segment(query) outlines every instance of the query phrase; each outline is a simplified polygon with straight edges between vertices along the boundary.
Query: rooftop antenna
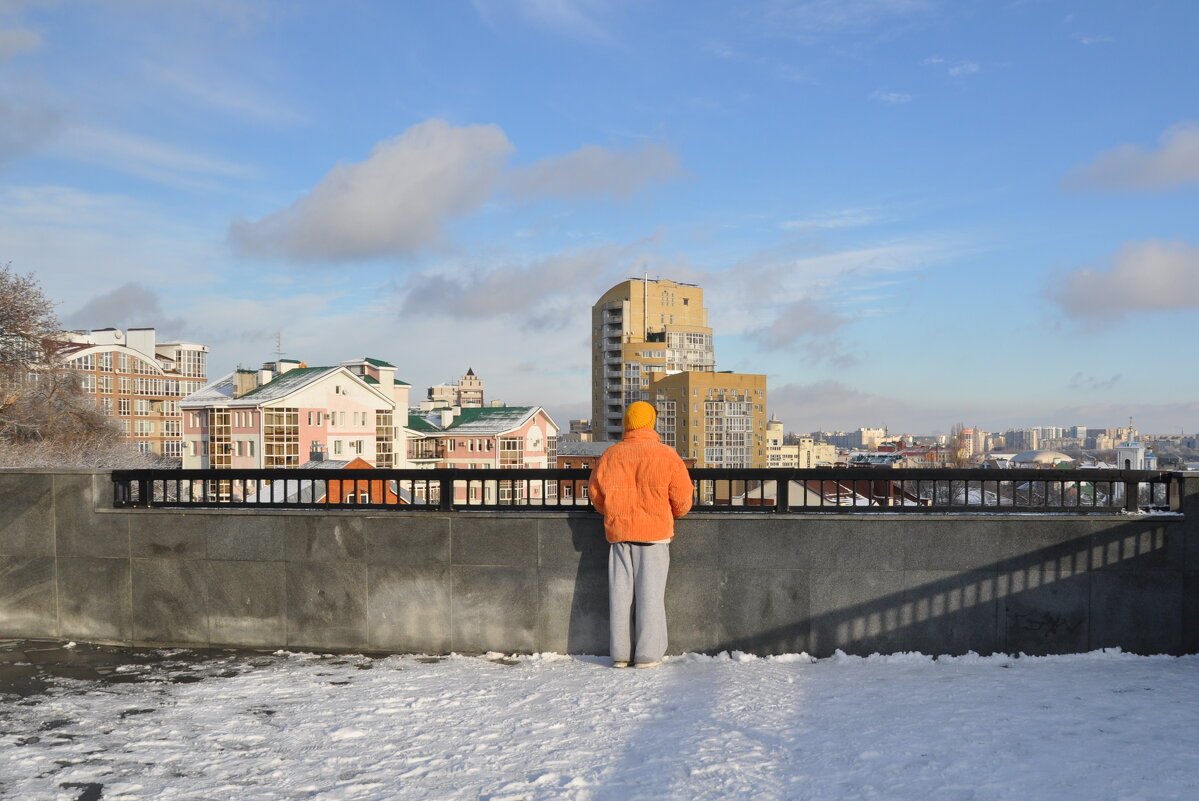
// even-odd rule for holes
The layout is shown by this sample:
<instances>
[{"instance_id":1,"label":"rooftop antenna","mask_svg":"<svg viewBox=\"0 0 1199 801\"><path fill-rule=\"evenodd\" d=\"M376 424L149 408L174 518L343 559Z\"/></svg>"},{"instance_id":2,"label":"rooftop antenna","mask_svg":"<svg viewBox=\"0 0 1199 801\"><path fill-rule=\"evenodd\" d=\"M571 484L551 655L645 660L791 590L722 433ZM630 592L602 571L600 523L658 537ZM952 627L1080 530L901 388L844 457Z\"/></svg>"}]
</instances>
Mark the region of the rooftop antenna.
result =
<instances>
[{"instance_id":1,"label":"rooftop antenna","mask_svg":"<svg viewBox=\"0 0 1199 801\"><path fill-rule=\"evenodd\" d=\"M281 359L285 354L282 348L281 331L277 331L275 339L275 344L274 353L277 360Z\"/></svg>"},{"instance_id":2,"label":"rooftop antenna","mask_svg":"<svg viewBox=\"0 0 1199 801\"><path fill-rule=\"evenodd\" d=\"M649 280L647 270L644 275L643 296L643 342L648 341L648 328L649 324L648 317L648 286Z\"/></svg>"}]
</instances>

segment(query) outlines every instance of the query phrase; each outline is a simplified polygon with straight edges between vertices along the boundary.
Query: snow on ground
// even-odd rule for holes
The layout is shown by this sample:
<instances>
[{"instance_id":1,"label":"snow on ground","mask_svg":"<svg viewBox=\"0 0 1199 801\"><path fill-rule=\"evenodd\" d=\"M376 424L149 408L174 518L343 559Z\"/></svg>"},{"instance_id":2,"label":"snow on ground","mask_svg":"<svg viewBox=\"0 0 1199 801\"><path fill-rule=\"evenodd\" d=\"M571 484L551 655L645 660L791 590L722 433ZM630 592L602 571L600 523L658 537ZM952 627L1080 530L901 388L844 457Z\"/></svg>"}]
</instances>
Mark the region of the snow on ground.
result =
<instances>
[{"instance_id":1,"label":"snow on ground","mask_svg":"<svg viewBox=\"0 0 1199 801\"><path fill-rule=\"evenodd\" d=\"M888 801L1199 799L1199 657L1141 657L1113 652L1050 658L892 656L863 658L681 656L654 670L612 670L604 658L559 656L446 658L331 656L279 653L273 656L233 656L203 662L200 682L172 683L173 663L134 667L140 681L127 684L59 679L41 696L0 698L0 797L16 799L331 800L400 799L881 799Z\"/></svg>"}]
</instances>

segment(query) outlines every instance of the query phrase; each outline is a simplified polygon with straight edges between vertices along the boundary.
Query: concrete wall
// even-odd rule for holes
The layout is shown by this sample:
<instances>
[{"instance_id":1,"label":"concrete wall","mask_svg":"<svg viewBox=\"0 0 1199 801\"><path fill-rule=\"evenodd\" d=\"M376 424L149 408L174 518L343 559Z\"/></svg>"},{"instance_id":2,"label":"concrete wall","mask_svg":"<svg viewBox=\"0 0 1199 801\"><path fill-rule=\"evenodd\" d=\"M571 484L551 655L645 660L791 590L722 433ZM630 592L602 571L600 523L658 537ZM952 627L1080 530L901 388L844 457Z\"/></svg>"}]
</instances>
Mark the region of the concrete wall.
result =
<instances>
[{"instance_id":1,"label":"concrete wall","mask_svg":"<svg viewBox=\"0 0 1199 801\"><path fill-rule=\"evenodd\" d=\"M110 477L104 472L0 472L0 637L58 638L132 645L237 646L331 650L607 653L606 551L599 518L591 514L397 514L338 512L112 510ZM1064 653L1114 646L1142 653L1199 653L1199 477L1187 479L1184 516L851 515L693 515L680 522L668 589L671 651L834 652L989 652Z\"/></svg>"}]
</instances>

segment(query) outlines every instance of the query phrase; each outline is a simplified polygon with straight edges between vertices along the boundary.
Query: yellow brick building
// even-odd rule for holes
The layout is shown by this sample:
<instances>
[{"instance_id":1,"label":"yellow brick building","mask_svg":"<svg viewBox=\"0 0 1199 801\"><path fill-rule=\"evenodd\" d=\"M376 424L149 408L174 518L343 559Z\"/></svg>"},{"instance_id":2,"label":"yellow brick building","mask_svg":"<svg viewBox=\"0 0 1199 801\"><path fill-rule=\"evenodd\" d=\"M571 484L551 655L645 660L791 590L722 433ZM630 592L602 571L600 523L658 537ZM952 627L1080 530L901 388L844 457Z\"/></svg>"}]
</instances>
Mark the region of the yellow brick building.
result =
<instances>
[{"instance_id":1,"label":"yellow brick building","mask_svg":"<svg viewBox=\"0 0 1199 801\"><path fill-rule=\"evenodd\" d=\"M611 288L594 304L592 312L592 418L593 434L596 440L619 440L622 433L622 415L628 404L638 400L651 400L650 387L655 378L682 371L711 372L715 369L714 347L701 287L666 279L628 279Z\"/></svg>"},{"instance_id":2,"label":"yellow brick building","mask_svg":"<svg viewBox=\"0 0 1199 801\"><path fill-rule=\"evenodd\" d=\"M767 467L766 424L767 380L765 375L724 372L687 371L668 375L658 374L650 385L650 400L658 409L657 429L664 442L673 446L684 457L695 458L695 467Z\"/></svg>"}]
</instances>

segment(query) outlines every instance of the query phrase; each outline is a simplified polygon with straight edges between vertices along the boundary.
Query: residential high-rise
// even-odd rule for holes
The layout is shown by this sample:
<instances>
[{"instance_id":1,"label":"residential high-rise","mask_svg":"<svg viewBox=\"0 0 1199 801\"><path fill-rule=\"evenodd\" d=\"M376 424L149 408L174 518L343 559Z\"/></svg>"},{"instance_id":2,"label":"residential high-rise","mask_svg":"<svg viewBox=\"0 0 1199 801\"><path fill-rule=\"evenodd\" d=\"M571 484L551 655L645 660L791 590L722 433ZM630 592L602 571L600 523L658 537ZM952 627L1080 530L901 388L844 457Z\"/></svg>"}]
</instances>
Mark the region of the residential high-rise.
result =
<instances>
[{"instance_id":1,"label":"residential high-rise","mask_svg":"<svg viewBox=\"0 0 1199 801\"><path fill-rule=\"evenodd\" d=\"M623 432L622 417L627 405L638 400L650 400L650 385L656 376L684 371L711 372L715 369L713 339L703 302L703 290L699 286L662 279L628 279L611 288L594 304L592 312L592 417L593 435L596 440L618 440Z\"/></svg>"},{"instance_id":2,"label":"residential high-rise","mask_svg":"<svg viewBox=\"0 0 1199 801\"><path fill-rule=\"evenodd\" d=\"M650 386L651 400L658 410L657 429L664 443L671 445L685 458L694 458L696 467L768 467L766 448L766 376L740 373L687 371L657 377Z\"/></svg>"}]
</instances>

